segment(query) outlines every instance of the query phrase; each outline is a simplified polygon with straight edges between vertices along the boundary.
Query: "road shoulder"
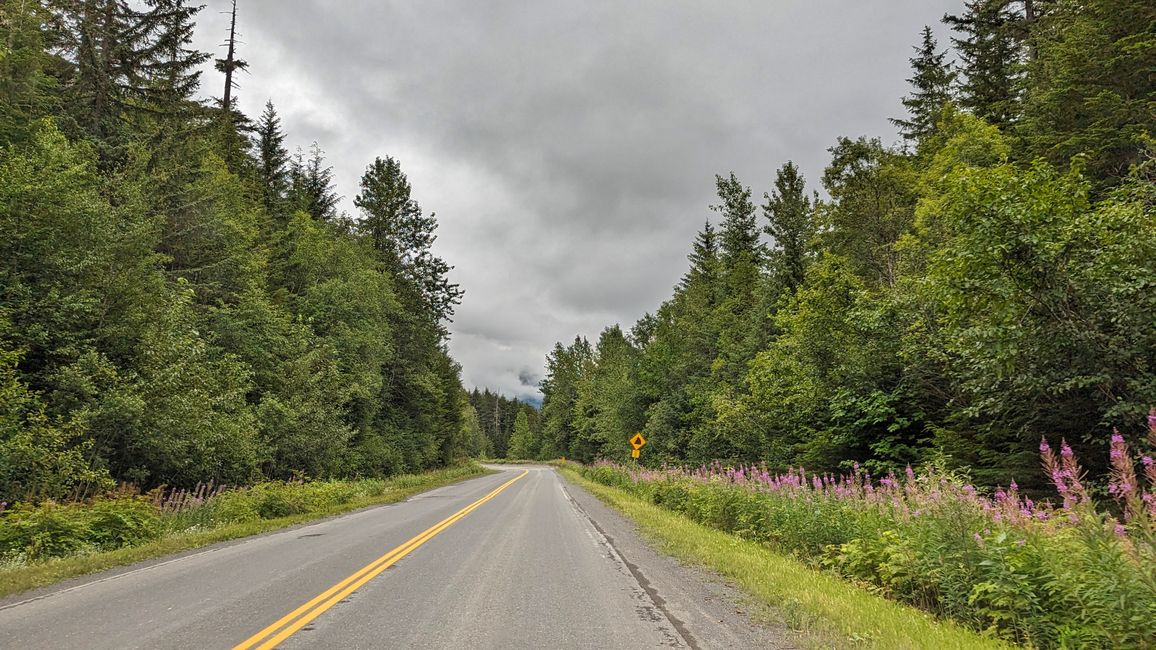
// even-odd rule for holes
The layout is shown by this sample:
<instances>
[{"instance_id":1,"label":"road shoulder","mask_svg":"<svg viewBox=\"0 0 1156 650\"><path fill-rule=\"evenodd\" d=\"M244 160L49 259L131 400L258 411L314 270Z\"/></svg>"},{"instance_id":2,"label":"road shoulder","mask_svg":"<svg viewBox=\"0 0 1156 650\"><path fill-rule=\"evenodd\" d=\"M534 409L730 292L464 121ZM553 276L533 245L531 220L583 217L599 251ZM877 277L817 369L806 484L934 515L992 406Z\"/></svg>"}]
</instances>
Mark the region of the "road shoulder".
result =
<instances>
[{"instance_id":1,"label":"road shoulder","mask_svg":"<svg viewBox=\"0 0 1156 650\"><path fill-rule=\"evenodd\" d=\"M621 557L635 578L667 616L691 646L699 649L757 647L762 648L787 649L799 647L797 634L786 627L773 625L763 621L769 613L753 611L749 598L719 575L699 567L681 564L678 560L657 551L641 537L635 524L559 472L567 495L576 509L585 515Z\"/></svg>"}]
</instances>

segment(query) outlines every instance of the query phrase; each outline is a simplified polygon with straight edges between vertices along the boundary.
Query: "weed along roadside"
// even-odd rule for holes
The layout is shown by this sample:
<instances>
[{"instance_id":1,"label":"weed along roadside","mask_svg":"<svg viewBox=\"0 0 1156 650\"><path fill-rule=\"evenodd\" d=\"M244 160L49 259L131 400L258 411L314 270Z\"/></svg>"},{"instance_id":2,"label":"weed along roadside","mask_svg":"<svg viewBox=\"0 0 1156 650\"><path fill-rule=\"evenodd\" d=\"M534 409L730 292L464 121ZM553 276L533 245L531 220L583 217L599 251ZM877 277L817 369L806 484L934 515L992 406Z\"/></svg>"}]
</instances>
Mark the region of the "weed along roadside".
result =
<instances>
[{"instance_id":1,"label":"weed along roadside","mask_svg":"<svg viewBox=\"0 0 1156 650\"><path fill-rule=\"evenodd\" d=\"M731 580L763 608L801 634L800 647L861 647L924 650L1011 648L1010 644L963 628L949 621L939 621L927 613L854 587L843 580L808 567L800 561L770 550L766 546L691 520L657 505L631 491L585 478L590 472L573 465L566 465L559 470L565 478L583 488L636 523L641 533L660 549L681 561L706 567Z\"/></svg>"},{"instance_id":2,"label":"weed along roadside","mask_svg":"<svg viewBox=\"0 0 1156 650\"><path fill-rule=\"evenodd\" d=\"M168 500L131 496L98 499L88 503L66 505L49 503L34 507L19 506L0 515L0 597L51 584L72 577L150 559L219 542L249 536L363 508L397 502L414 494L494 471L472 462L454 467L384 479L301 482L263 482L250 487L219 491L202 496L180 494Z\"/></svg>"},{"instance_id":3,"label":"weed along roadside","mask_svg":"<svg viewBox=\"0 0 1156 650\"><path fill-rule=\"evenodd\" d=\"M1063 505L1035 502L1020 495L1014 485L987 496L949 475L930 471L872 480L864 472L838 477L805 474L802 470L776 475L754 466L731 468L716 464L692 471L677 469L651 470L604 462L587 466L565 465L562 472L638 521L641 527L677 556L709 566L734 579L766 603L814 617L846 638L865 635L880 647L957 647L929 642L936 627L919 631L933 619L912 607L953 623L943 628L968 639L965 627L986 637L1041 648L1081 647L1146 648L1156 639L1156 555L1150 521L1135 509L1122 522L1096 506L1079 480L1083 473L1066 444L1058 456L1044 443L1044 463L1060 481ZM1113 460L1119 464L1130 454L1121 440L1113 439Z\"/></svg>"}]
</instances>

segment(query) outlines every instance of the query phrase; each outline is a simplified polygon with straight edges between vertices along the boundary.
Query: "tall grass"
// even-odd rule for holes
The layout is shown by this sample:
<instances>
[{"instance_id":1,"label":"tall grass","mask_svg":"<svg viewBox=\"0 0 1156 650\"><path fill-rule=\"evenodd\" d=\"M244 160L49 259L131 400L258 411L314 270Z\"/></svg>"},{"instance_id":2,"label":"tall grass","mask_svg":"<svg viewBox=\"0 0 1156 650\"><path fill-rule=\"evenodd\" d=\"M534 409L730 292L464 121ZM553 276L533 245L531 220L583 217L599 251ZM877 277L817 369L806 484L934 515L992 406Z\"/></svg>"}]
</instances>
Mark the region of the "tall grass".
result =
<instances>
[{"instance_id":1,"label":"tall grass","mask_svg":"<svg viewBox=\"0 0 1156 650\"><path fill-rule=\"evenodd\" d=\"M87 501L64 504L47 502L36 505L18 504L10 508L0 506L0 567L11 568L52 559L111 551L139 545L164 537L298 515L331 513L351 504L369 504L386 498L392 493L404 494L417 488L481 473L482 468L472 464L419 475L402 475L383 480L265 482L246 487L232 488L211 483L199 484L191 489L157 489L145 495L138 494L130 487L122 486L115 491Z\"/></svg>"},{"instance_id":2,"label":"tall grass","mask_svg":"<svg viewBox=\"0 0 1156 650\"><path fill-rule=\"evenodd\" d=\"M960 622L972 628L1033 647L1156 648L1156 468L1150 455L1135 456L1118 434L1111 441L1111 474L1107 479L1108 503L1098 503L1089 496L1088 482L1067 443L1061 443L1058 455L1044 439L1041 444L1042 463L1057 489L1056 502L1029 500L1014 484L987 495L944 471L928 471L874 479L860 469L843 476L809 474L802 469L775 475L762 466L725 467L717 463L692 470L672 468L654 470L602 462L580 469L585 478L623 489L695 521L761 543L839 575L884 596ZM1150 418L1150 444L1156 449L1156 416Z\"/></svg>"}]
</instances>

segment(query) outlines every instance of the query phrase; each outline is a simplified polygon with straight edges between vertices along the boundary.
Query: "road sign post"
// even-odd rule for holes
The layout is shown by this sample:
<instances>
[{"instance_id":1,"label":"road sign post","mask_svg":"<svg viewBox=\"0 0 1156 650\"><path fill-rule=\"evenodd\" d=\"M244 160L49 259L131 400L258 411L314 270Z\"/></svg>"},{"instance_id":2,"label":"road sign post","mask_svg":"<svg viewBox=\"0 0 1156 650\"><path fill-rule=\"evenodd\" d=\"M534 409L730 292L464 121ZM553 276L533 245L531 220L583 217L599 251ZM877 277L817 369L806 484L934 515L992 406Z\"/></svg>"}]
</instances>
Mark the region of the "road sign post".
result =
<instances>
[{"instance_id":1,"label":"road sign post","mask_svg":"<svg viewBox=\"0 0 1156 650\"><path fill-rule=\"evenodd\" d=\"M646 440L641 433L637 433L628 441L632 448L631 457L637 460L640 456L640 450L646 444Z\"/></svg>"}]
</instances>

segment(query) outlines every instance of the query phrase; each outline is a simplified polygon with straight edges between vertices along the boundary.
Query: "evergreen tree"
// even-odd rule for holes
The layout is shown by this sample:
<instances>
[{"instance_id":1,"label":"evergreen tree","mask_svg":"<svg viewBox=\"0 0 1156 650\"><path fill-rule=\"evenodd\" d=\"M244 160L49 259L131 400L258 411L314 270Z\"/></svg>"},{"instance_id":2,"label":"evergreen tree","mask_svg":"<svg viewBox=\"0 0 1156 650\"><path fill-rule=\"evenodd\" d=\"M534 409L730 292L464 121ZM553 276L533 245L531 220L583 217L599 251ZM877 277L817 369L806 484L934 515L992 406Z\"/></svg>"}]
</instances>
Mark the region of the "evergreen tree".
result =
<instances>
[{"instance_id":1,"label":"evergreen tree","mask_svg":"<svg viewBox=\"0 0 1156 650\"><path fill-rule=\"evenodd\" d=\"M757 226L755 207L751 199L751 190L740 182L732 171L728 177L716 176L716 184L720 203L710 207L722 215L719 234L721 258L724 269L727 273L733 272L741 263L757 263L760 259L759 230Z\"/></svg>"},{"instance_id":2,"label":"evergreen tree","mask_svg":"<svg viewBox=\"0 0 1156 650\"><path fill-rule=\"evenodd\" d=\"M812 239L816 234L812 205L805 192L805 181L794 164L789 161L777 171L774 191L764 195L766 202L762 207L763 214L767 221L764 231L773 238L774 243L770 258L771 275L780 286L792 292L803 283L807 265L811 256Z\"/></svg>"},{"instance_id":3,"label":"evergreen tree","mask_svg":"<svg viewBox=\"0 0 1156 650\"><path fill-rule=\"evenodd\" d=\"M1040 18L1032 31L1037 57L1030 63L1023 132L1032 155L1044 157L1057 166L1066 166L1074 156L1081 155L1098 192L1122 182L1131 167L1141 163L1150 137L1156 133L1156 85L1151 74L1156 67L1156 36L1152 35L1156 21L1156 6L1145 0L1085 0L1059 3Z\"/></svg>"},{"instance_id":4,"label":"evergreen tree","mask_svg":"<svg viewBox=\"0 0 1156 650\"><path fill-rule=\"evenodd\" d=\"M951 100L951 92L955 79L955 74L950 63L946 60L948 52L939 52L937 44L929 26L925 26L922 33L922 41L920 46L916 47L917 56L910 59L913 76L907 80L913 91L901 101L906 108L909 116L905 119L891 119L890 121L899 128L902 136L909 142L920 143L935 129L937 119L944 105Z\"/></svg>"},{"instance_id":5,"label":"evergreen tree","mask_svg":"<svg viewBox=\"0 0 1156 650\"><path fill-rule=\"evenodd\" d=\"M519 411L515 420L512 437L510 437L509 450L507 457L513 459L532 459L537 457L538 453L529 425L528 417L524 411Z\"/></svg>"},{"instance_id":6,"label":"evergreen tree","mask_svg":"<svg viewBox=\"0 0 1156 650\"><path fill-rule=\"evenodd\" d=\"M38 120L58 109L58 96L53 79L49 73L52 59L46 50L46 38L50 36L41 26L52 18L40 2L9 3L0 6L0 23L3 27L5 36L0 43L0 145L26 141Z\"/></svg>"},{"instance_id":7,"label":"evergreen tree","mask_svg":"<svg viewBox=\"0 0 1156 650\"><path fill-rule=\"evenodd\" d=\"M197 106L191 99L199 84L199 66L209 56L190 48L194 18L200 7L187 5L185 0L148 0L140 10L125 0L53 0L60 47L72 68L66 104L75 123L104 146L106 155L121 156L116 151L125 144L129 121L190 116Z\"/></svg>"},{"instance_id":8,"label":"evergreen tree","mask_svg":"<svg viewBox=\"0 0 1156 650\"><path fill-rule=\"evenodd\" d=\"M945 15L943 19L959 36L951 39L961 63L962 78L959 97L960 104L985 120L1002 128L1008 128L1018 120L1021 111L1020 102L1022 93L1024 48L1023 41L1025 34L1022 15L1013 6L1015 0L968 0L961 15Z\"/></svg>"},{"instance_id":9,"label":"evergreen tree","mask_svg":"<svg viewBox=\"0 0 1156 650\"><path fill-rule=\"evenodd\" d=\"M336 207L340 199L335 190L332 178L332 167L325 165L323 153L319 145L315 142L311 145L309 159L305 160L304 155L299 147L290 164L289 176L290 180L289 196L293 209L304 211L318 221L333 221L336 217Z\"/></svg>"},{"instance_id":10,"label":"evergreen tree","mask_svg":"<svg viewBox=\"0 0 1156 650\"><path fill-rule=\"evenodd\" d=\"M209 55L192 48L195 15L204 7L188 5L188 0L146 0L149 10L138 15L139 23L136 30L152 33L152 39L145 51L147 55L141 64L146 82L140 103L150 110L159 112L170 119L176 117L190 118L197 112L201 105L191 100L201 84L199 66L208 59Z\"/></svg>"},{"instance_id":11,"label":"evergreen tree","mask_svg":"<svg viewBox=\"0 0 1156 650\"><path fill-rule=\"evenodd\" d=\"M700 285L715 287L718 278L719 248L716 231L708 219L697 234L690 253L687 258L691 264L690 268L681 280L678 288L684 292Z\"/></svg>"},{"instance_id":12,"label":"evergreen tree","mask_svg":"<svg viewBox=\"0 0 1156 650\"><path fill-rule=\"evenodd\" d=\"M441 332L445 334L443 322L452 320L454 306L460 303L463 292L458 285L449 281L447 276L452 267L430 251L436 237L437 222L434 214L424 215L416 201L411 196L411 187L397 160L388 157L375 159L362 177L361 190L353 203L362 210L363 218L359 226L385 261L388 268L410 283Z\"/></svg>"},{"instance_id":13,"label":"evergreen tree","mask_svg":"<svg viewBox=\"0 0 1156 650\"><path fill-rule=\"evenodd\" d=\"M271 100L266 102L265 108L256 125L257 172L263 203L267 214L280 219L284 218L284 204L289 190L290 168L290 156L284 145L285 136L281 129L280 119Z\"/></svg>"},{"instance_id":14,"label":"evergreen tree","mask_svg":"<svg viewBox=\"0 0 1156 650\"><path fill-rule=\"evenodd\" d=\"M543 396L541 447L537 450L541 458L553 458L564 455L575 456L575 446L576 441L574 415L579 385L593 358L593 351L588 341L582 337L576 337L571 346L563 346L558 342L547 359L547 377L540 383Z\"/></svg>"}]
</instances>

